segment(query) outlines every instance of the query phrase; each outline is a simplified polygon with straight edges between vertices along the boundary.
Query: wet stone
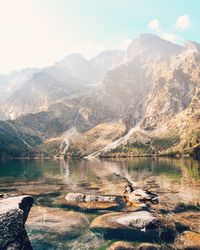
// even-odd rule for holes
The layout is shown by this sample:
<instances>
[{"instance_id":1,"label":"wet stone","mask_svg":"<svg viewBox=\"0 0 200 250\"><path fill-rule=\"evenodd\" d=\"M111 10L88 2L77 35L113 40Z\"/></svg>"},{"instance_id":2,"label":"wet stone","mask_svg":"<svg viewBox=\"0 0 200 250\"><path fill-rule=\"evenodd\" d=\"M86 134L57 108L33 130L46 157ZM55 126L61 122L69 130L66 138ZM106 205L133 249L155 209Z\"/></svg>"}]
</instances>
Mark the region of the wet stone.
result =
<instances>
[{"instance_id":1,"label":"wet stone","mask_svg":"<svg viewBox=\"0 0 200 250\"><path fill-rule=\"evenodd\" d=\"M143 243L142 243L138 246L137 246L136 250L161 250L162 249L161 246L160 246L157 244Z\"/></svg>"},{"instance_id":2,"label":"wet stone","mask_svg":"<svg viewBox=\"0 0 200 250\"><path fill-rule=\"evenodd\" d=\"M110 250L135 250L136 248L131 244L127 242L119 241L118 241L114 243L107 249Z\"/></svg>"},{"instance_id":3,"label":"wet stone","mask_svg":"<svg viewBox=\"0 0 200 250\"><path fill-rule=\"evenodd\" d=\"M84 230L88 227L88 220L86 216L80 213L71 211L65 211L61 209L44 207L36 206L35 208L34 206L27 221L27 229L31 232L36 232L47 233L56 237L74 238L82 234Z\"/></svg>"},{"instance_id":4,"label":"wet stone","mask_svg":"<svg viewBox=\"0 0 200 250\"><path fill-rule=\"evenodd\" d=\"M181 250L200 250L200 234L198 233L193 232L189 231L186 231L184 232L178 236L175 242L176 249Z\"/></svg>"},{"instance_id":5,"label":"wet stone","mask_svg":"<svg viewBox=\"0 0 200 250\"><path fill-rule=\"evenodd\" d=\"M119 239L129 240L146 241L155 241L160 239L160 235L162 231L162 233L164 238L165 230L165 226L161 225L161 221L149 212L145 211L139 211L135 212L126 212L105 214L98 217L94 219L89 228L94 232L103 234L105 238L112 239L116 238Z\"/></svg>"},{"instance_id":6,"label":"wet stone","mask_svg":"<svg viewBox=\"0 0 200 250\"><path fill-rule=\"evenodd\" d=\"M63 204L65 206L76 210L83 211L91 212L95 212L99 210L112 210L116 211L121 209L125 204L123 198L120 196L116 196L96 195L85 195L81 193L68 193L65 197Z\"/></svg>"}]
</instances>

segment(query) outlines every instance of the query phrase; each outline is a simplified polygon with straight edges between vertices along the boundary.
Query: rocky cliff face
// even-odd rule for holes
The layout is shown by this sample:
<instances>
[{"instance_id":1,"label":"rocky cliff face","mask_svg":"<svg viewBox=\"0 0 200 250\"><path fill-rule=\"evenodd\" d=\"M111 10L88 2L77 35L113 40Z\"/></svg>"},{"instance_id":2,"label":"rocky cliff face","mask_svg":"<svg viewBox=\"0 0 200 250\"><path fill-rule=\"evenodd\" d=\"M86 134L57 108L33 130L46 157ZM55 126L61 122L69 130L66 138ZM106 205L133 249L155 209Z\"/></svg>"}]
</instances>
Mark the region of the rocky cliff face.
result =
<instances>
[{"instance_id":1,"label":"rocky cliff face","mask_svg":"<svg viewBox=\"0 0 200 250\"><path fill-rule=\"evenodd\" d=\"M45 143L57 141L61 148L58 151L64 147L67 154L66 145L71 150L81 152L85 155L90 154L105 154L127 152L131 154L145 154L145 152L156 153L177 152L188 149L198 148L199 142L199 132L200 78L200 44L192 42L188 42L185 47L170 43L154 35L144 34L132 42L127 51L110 51L104 52L89 62L79 55L72 55L57 63L53 66L33 73L26 81L20 83L3 103L0 115L18 119L9 122L20 132L36 136ZM73 127L77 133L65 132ZM117 124L113 134L113 127L109 124ZM86 145L91 140L91 146Z\"/></svg>"}]
</instances>

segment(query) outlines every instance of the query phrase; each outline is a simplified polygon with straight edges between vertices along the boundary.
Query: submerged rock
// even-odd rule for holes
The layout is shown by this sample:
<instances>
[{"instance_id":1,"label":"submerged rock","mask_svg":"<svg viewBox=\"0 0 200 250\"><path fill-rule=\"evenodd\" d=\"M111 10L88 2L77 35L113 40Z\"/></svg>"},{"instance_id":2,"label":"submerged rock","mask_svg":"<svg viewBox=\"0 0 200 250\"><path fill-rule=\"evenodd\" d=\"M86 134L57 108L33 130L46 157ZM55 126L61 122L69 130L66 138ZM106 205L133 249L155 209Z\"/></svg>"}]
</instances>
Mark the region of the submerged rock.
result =
<instances>
[{"instance_id":1,"label":"submerged rock","mask_svg":"<svg viewBox=\"0 0 200 250\"><path fill-rule=\"evenodd\" d=\"M114 243L107 249L110 250L135 250L136 248L130 244L131 243L120 241L118 241Z\"/></svg>"},{"instance_id":2,"label":"submerged rock","mask_svg":"<svg viewBox=\"0 0 200 250\"><path fill-rule=\"evenodd\" d=\"M117 201L117 197L115 196L97 195L85 195L81 193L68 193L65 197L66 201L71 202L115 202Z\"/></svg>"},{"instance_id":3,"label":"submerged rock","mask_svg":"<svg viewBox=\"0 0 200 250\"><path fill-rule=\"evenodd\" d=\"M80 213L71 211L66 211L62 209L36 206L31 210L30 215L27 221L27 229L30 231L34 231L42 233L48 233L49 237L63 237L68 238L68 239L77 237L82 234L82 233L87 227L89 225L88 220L86 216Z\"/></svg>"},{"instance_id":4,"label":"submerged rock","mask_svg":"<svg viewBox=\"0 0 200 250\"><path fill-rule=\"evenodd\" d=\"M33 203L33 198L30 196L20 196L16 197L12 197L0 200L0 249L22 249L26 245L26 249L31 249L28 239L26 236L26 232L24 226L25 223Z\"/></svg>"},{"instance_id":5,"label":"submerged rock","mask_svg":"<svg viewBox=\"0 0 200 250\"><path fill-rule=\"evenodd\" d=\"M180 230L183 228L186 230L190 230L195 232L200 233L200 212L193 211L189 211L187 212L175 213L172 215L171 216L171 220L172 218L175 222L177 229L181 229Z\"/></svg>"},{"instance_id":6,"label":"submerged rock","mask_svg":"<svg viewBox=\"0 0 200 250\"><path fill-rule=\"evenodd\" d=\"M79 210L84 211L89 211L94 212L98 210L117 210L124 206L124 201L122 197L120 196L116 196L96 195L85 195L81 193L68 193L65 197L65 202L64 204L68 207Z\"/></svg>"},{"instance_id":7,"label":"submerged rock","mask_svg":"<svg viewBox=\"0 0 200 250\"><path fill-rule=\"evenodd\" d=\"M160 246L157 244L146 243L142 243L138 246L137 246L136 250L161 250L162 249L161 246Z\"/></svg>"},{"instance_id":8,"label":"submerged rock","mask_svg":"<svg viewBox=\"0 0 200 250\"><path fill-rule=\"evenodd\" d=\"M65 197L66 201L71 202L84 202L85 200L85 195L81 193L68 193Z\"/></svg>"},{"instance_id":9,"label":"submerged rock","mask_svg":"<svg viewBox=\"0 0 200 250\"><path fill-rule=\"evenodd\" d=\"M152 239L153 240L158 233L157 228L158 230L158 224L159 222L157 218L155 217L150 213L146 211L137 211L139 212L117 213L112 213L103 215L98 217L91 223L90 227L92 231L96 232L101 233L107 238L113 238L137 240Z\"/></svg>"},{"instance_id":10,"label":"submerged rock","mask_svg":"<svg viewBox=\"0 0 200 250\"><path fill-rule=\"evenodd\" d=\"M175 232L174 227L168 224L161 219L147 211L138 211L134 212L122 212L105 214L94 219L89 228L94 232L103 234L105 238L110 239L115 239L132 240L152 242L153 241L163 241L161 240L169 241L173 241L175 236Z\"/></svg>"},{"instance_id":11,"label":"submerged rock","mask_svg":"<svg viewBox=\"0 0 200 250\"><path fill-rule=\"evenodd\" d=\"M176 249L181 250L200 250L200 234L198 233L193 232L189 231L186 231L179 235L179 236L176 240L175 246L176 244Z\"/></svg>"}]
</instances>

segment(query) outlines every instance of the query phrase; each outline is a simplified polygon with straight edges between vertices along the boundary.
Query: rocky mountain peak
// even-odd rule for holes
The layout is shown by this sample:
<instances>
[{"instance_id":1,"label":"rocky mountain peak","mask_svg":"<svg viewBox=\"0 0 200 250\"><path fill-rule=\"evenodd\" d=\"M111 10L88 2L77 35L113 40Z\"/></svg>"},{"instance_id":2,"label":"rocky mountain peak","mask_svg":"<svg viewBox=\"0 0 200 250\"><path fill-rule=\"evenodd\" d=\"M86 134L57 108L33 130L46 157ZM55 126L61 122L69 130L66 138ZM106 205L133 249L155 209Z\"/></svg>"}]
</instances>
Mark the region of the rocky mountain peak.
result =
<instances>
[{"instance_id":1,"label":"rocky mountain peak","mask_svg":"<svg viewBox=\"0 0 200 250\"><path fill-rule=\"evenodd\" d=\"M174 44L161 38L160 37L153 34L141 34L138 38L134 39L128 48L126 52L126 60L129 60L135 57L140 56L145 57L146 59L157 56L166 57L168 57L180 54L184 49L181 45Z\"/></svg>"},{"instance_id":2,"label":"rocky mountain peak","mask_svg":"<svg viewBox=\"0 0 200 250\"><path fill-rule=\"evenodd\" d=\"M200 43L199 43L192 41L188 41L185 46L187 50L190 50L191 51L200 53Z\"/></svg>"}]
</instances>

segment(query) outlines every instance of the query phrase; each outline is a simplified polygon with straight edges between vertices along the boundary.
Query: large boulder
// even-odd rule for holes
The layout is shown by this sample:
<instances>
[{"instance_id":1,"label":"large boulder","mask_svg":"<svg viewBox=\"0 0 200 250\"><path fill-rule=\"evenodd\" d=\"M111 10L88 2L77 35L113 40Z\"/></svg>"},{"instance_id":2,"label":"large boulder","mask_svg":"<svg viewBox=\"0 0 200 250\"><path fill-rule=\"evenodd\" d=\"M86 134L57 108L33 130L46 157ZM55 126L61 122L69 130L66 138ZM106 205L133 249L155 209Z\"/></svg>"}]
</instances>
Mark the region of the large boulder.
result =
<instances>
[{"instance_id":1,"label":"large boulder","mask_svg":"<svg viewBox=\"0 0 200 250\"><path fill-rule=\"evenodd\" d=\"M154 215L149 212L145 211L138 211L134 212L126 212L110 213L99 216L93 220L89 228L94 232L103 234L105 238L112 239L134 240L141 241L148 241L173 240L174 238L174 231L165 226L161 220Z\"/></svg>"},{"instance_id":2,"label":"large boulder","mask_svg":"<svg viewBox=\"0 0 200 250\"><path fill-rule=\"evenodd\" d=\"M24 225L28 216L30 209L32 206L33 202L33 198L30 196L19 196L17 197L12 197L0 200L0 249L22 249L26 245L27 250L28 248L29 242L28 242ZM31 249L30 245L29 248Z\"/></svg>"}]
</instances>

